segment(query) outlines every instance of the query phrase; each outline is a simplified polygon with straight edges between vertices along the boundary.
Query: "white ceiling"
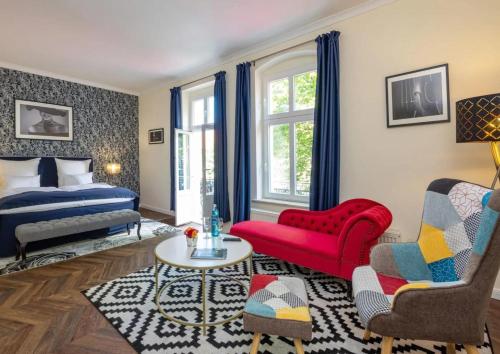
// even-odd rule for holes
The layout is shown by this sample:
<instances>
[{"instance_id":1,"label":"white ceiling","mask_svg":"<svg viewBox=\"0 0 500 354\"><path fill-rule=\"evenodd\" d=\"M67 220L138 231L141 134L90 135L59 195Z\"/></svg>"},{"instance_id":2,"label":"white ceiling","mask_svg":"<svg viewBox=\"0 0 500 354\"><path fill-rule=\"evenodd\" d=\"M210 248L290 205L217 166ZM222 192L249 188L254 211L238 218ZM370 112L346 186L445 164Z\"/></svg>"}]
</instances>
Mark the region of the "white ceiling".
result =
<instances>
[{"instance_id":1,"label":"white ceiling","mask_svg":"<svg viewBox=\"0 0 500 354\"><path fill-rule=\"evenodd\" d=\"M136 92L157 84L161 81L175 79L216 61L320 19L358 5L368 0L0 0L0 62L9 63Z\"/></svg>"}]
</instances>

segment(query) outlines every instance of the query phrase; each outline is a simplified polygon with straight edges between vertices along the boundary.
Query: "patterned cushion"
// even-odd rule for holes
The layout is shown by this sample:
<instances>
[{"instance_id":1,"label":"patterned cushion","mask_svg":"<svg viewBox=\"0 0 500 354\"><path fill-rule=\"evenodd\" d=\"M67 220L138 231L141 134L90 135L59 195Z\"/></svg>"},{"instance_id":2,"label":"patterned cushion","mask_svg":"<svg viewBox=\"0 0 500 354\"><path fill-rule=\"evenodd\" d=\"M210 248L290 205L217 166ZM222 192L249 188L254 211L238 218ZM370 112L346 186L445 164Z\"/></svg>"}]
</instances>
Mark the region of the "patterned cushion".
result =
<instances>
[{"instance_id":1,"label":"patterned cushion","mask_svg":"<svg viewBox=\"0 0 500 354\"><path fill-rule=\"evenodd\" d=\"M264 317L276 319L285 319L299 321L311 321L306 290L303 281L299 278L268 275L254 275L251 281L249 295L244 311L249 314Z\"/></svg>"}]
</instances>

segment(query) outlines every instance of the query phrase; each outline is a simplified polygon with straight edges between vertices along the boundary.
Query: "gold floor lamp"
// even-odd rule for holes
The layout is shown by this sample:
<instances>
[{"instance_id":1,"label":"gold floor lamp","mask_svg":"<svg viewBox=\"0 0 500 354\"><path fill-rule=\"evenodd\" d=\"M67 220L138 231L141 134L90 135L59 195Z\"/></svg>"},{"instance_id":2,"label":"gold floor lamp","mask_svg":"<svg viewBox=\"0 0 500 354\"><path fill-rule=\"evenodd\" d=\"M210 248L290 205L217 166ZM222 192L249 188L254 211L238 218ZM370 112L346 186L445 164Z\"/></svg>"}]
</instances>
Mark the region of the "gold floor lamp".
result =
<instances>
[{"instance_id":1,"label":"gold floor lamp","mask_svg":"<svg viewBox=\"0 0 500 354\"><path fill-rule=\"evenodd\" d=\"M495 164L496 173L491 186L493 190L500 175L500 93L474 97L461 100L456 103L456 139L457 143L468 142L489 142L493 159Z\"/></svg>"}]
</instances>

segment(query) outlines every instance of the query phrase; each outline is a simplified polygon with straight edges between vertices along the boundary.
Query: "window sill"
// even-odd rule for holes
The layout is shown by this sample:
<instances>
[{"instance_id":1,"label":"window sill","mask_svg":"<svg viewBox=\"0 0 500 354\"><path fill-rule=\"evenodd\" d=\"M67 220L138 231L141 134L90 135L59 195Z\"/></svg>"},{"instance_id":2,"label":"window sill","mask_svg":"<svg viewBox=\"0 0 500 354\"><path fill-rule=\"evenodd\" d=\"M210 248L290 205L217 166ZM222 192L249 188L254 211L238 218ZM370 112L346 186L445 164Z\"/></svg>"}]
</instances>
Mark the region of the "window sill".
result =
<instances>
[{"instance_id":1,"label":"window sill","mask_svg":"<svg viewBox=\"0 0 500 354\"><path fill-rule=\"evenodd\" d=\"M253 199L252 202L255 203L269 204L281 206L293 207L309 209L309 204L307 203L296 202L290 201L271 199Z\"/></svg>"}]
</instances>

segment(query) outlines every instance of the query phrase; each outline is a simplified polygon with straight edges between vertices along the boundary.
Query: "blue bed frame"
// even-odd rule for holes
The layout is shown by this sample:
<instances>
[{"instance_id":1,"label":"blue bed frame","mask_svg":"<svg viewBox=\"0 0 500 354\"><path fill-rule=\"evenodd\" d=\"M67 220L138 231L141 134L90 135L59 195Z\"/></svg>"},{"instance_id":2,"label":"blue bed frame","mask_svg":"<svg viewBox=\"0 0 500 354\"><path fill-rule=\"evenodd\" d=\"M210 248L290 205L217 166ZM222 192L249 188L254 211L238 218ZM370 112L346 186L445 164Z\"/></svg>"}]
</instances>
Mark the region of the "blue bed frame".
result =
<instances>
[{"instance_id":1,"label":"blue bed frame","mask_svg":"<svg viewBox=\"0 0 500 354\"><path fill-rule=\"evenodd\" d=\"M139 197L130 201L110 204L96 205L82 207L68 208L47 211L26 213L0 215L0 257L12 256L16 254L15 228L21 224L62 218L66 217L83 215L123 209L129 209L138 210L139 204ZM114 234L125 230L126 225L122 225L102 230L68 236L50 240L35 242L29 245L31 251L48 247L59 244L96 236ZM57 187L58 183L57 169L54 157L41 157L39 168L41 187L48 187L52 186ZM35 158L37 157L0 157L0 159L21 161ZM61 159L72 160L83 160L92 159L87 157L75 158L60 157ZM93 164L91 161L89 172L93 171Z\"/></svg>"}]
</instances>

